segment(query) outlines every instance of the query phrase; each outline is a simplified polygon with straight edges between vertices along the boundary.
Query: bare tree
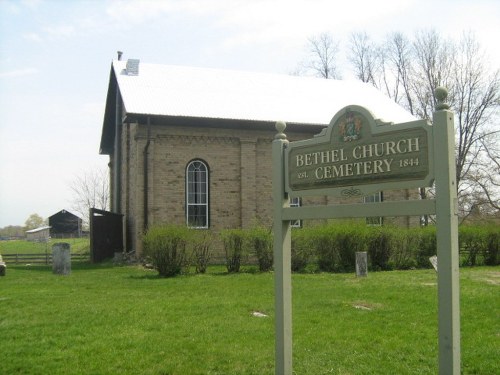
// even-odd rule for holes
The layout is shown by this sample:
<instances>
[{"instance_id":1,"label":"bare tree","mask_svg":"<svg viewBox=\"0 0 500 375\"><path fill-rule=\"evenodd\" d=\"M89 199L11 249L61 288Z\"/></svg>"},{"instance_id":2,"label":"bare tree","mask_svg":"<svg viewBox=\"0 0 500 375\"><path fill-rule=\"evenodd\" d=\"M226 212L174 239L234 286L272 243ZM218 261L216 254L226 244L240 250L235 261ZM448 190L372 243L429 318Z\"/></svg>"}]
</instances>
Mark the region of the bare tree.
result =
<instances>
[{"instance_id":1,"label":"bare tree","mask_svg":"<svg viewBox=\"0 0 500 375\"><path fill-rule=\"evenodd\" d=\"M480 190L478 202L477 202L481 210L487 210L490 206L500 214L500 138L497 133L495 137L496 140L487 145L483 143L484 151L487 157L485 159L487 163L481 163L475 176L474 181Z\"/></svg>"},{"instance_id":2,"label":"bare tree","mask_svg":"<svg viewBox=\"0 0 500 375\"><path fill-rule=\"evenodd\" d=\"M439 86L448 87L448 102L455 113L457 188L462 217L479 210L498 210L499 205L500 174L498 168L500 161L500 154L498 146L500 139L500 130L498 112L500 101L500 74L498 70L492 72L486 68L486 58L473 33L464 33L459 41L446 40L434 30L424 30L416 33L412 40L401 33L391 33L378 48L368 41L366 34L352 34L349 53L350 61L357 77L366 82L370 82L417 117L431 121L436 104L435 89ZM378 69L372 69L369 77L366 58L369 47L383 52L377 56ZM421 197L425 198L427 194L426 189L420 189Z\"/></svg>"},{"instance_id":3,"label":"bare tree","mask_svg":"<svg viewBox=\"0 0 500 375\"><path fill-rule=\"evenodd\" d=\"M396 102L404 106L414 115L414 94L412 90L414 71L414 53L412 43L405 35L399 32L395 32L388 35L385 42L379 45L371 41L369 37L366 33L356 32L351 35L348 54L348 58L354 71L356 77L364 82L368 82L386 94Z\"/></svg>"},{"instance_id":4,"label":"bare tree","mask_svg":"<svg viewBox=\"0 0 500 375\"><path fill-rule=\"evenodd\" d=\"M84 227L89 225L89 212L90 208L95 208L103 210L107 210L109 205L109 178L107 169L94 169L86 172L74 179L70 187L73 193L73 209L81 215Z\"/></svg>"},{"instance_id":5,"label":"bare tree","mask_svg":"<svg viewBox=\"0 0 500 375\"><path fill-rule=\"evenodd\" d=\"M370 83L380 89L380 83L376 79L379 75L381 65L380 60L381 55L374 44L371 42L369 37L366 32L355 32L351 34L350 38L348 54L348 60L351 62L356 78L363 82Z\"/></svg>"},{"instance_id":6,"label":"bare tree","mask_svg":"<svg viewBox=\"0 0 500 375\"><path fill-rule=\"evenodd\" d=\"M393 33L388 38L388 45L386 50L396 78L395 81L395 86L393 90L393 97L395 101L401 103L414 115L416 114L415 103L415 95L413 91L415 84L413 80L415 75L414 60L414 53L409 39L403 33Z\"/></svg>"},{"instance_id":7,"label":"bare tree","mask_svg":"<svg viewBox=\"0 0 500 375\"><path fill-rule=\"evenodd\" d=\"M417 32L413 44L413 74L411 78L412 82L409 89L413 91L415 97L414 110L414 114L421 118L431 120L437 102L435 96L435 89L439 86L447 87L449 91L448 102L453 105L454 92L450 78L453 70L453 57L455 54L455 48L452 42L445 40L434 30Z\"/></svg>"},{"instance_id":8,"label":"bare tree","mask_svg":"<svg viewBox=\"0 0 500 375\"><path fill-rule=\"evenodd\" d=\"M319 77L329 79L339 79L340 75L336 59L339 52L339 42L334 40L333 36L329 33L324 32L316 36L314 36L308 39L308 45L310 50L311 58L308 63L306 63L305 67Z\"/></svg>"},{"instance_id":9,"label":"bare tree","mask_svg":"<svg viewBox=\"0 0 500 375\"><path fill-rule=\"evenodd\" d=\"M467 174L484 148L489 146L489 138L500 131L500 127L489 125L500 103L500 96L499 91L500 87L499 74L498 70L492 74L488 74L484 67L484 59L478 43L472 34L465 34L459 46L460 53L456 55L453 74L454 78L452 87L454 91L454 101L453 106L457 116L457 140L458 144L457 157L457 180Z\"/></svg>"}]
</instances>

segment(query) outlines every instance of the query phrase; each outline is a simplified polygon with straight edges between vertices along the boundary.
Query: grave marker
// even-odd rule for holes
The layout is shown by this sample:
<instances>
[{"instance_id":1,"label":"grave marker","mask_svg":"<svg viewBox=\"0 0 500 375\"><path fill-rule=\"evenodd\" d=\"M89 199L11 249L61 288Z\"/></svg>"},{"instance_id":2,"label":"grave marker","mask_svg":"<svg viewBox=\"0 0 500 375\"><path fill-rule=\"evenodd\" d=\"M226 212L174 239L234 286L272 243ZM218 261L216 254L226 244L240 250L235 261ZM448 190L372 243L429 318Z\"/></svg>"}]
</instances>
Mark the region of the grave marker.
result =
<instances>
[{"instance_id":1,"label":"grave marker","mask_svg":"<svg viewBox=\"0 0 500 375\"><path fill-rule=\"evenodd\" d=\"M438 263L437 259L438 259L436 255L435 255L431 257L430 256L429 260L431 263L436 272L438 272Z\"/></svg>"},{"instance_id":2,"label":"grave marker","mask_svg":"<svg viewBox=\"0 0 500 375\"><path fill-rule=\"evenodd\" d=\"M71 272L71 263L70 244L60 242L62 243L55 243L52 248L52 263L53 261L52 268L54 274L65 275L69 275Z\"/></svg>"},{"instance_id":3,"label":"grave marker","mask_svg":"<svg viewBox=\"0 0 500 375\"><path fill-rule=\"evenodd\" d=\"M359 277L366 277L368 273L368 265L367 252L357 252L355 253L356 259L356 266L355 264L356 272L356 276Z\"/></svg>"},{"instance_id":4,"label":"grave marker","mask_svg":"<svg viewBox=\"0 0 500 375\"><path fill-rule=\"evenodd\" d=\"M6 264L7 263L3 262L3 259L1 255L0 256L0 276L5 276L6 274Z\"/></svg>"}]
</instances>

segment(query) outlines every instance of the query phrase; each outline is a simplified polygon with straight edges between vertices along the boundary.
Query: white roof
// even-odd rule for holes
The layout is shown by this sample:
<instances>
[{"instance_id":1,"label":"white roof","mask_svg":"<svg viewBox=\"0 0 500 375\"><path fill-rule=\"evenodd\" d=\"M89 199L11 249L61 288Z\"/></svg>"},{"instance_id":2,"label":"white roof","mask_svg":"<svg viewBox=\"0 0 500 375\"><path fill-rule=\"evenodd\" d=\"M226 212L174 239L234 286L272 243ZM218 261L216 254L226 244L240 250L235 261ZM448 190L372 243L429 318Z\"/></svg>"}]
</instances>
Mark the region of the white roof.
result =
<instances>
[{"instance_id":1,"label":"white roof","mask_svg":"<svg viewBox=\"0 0 500 375\"><path fill-rule=\"evenodd\" d=\"M327 124L339 110L348 105L360 105L371 111L375 118L396 123L416 120L413 116L371 85L353 80L329 80L316 78L248 72L139 63L137 75L126 75L126 61L114 60L113 67L127 113L167 116L178 116L263 121L280 121L305 124Z\"/></svg>"},{"instance_id":2,"label":"white roof","mask_svg":"<svg viewBox=\"0 0 500 375\"><path fill-rule=\"evenodd\" d=\"M44 230L50 229L52 227L50 226L41 226L43 227L39 227L31 230L26 231L26 233L35 233L40 232Z\"/></svg>"}]
</instances>

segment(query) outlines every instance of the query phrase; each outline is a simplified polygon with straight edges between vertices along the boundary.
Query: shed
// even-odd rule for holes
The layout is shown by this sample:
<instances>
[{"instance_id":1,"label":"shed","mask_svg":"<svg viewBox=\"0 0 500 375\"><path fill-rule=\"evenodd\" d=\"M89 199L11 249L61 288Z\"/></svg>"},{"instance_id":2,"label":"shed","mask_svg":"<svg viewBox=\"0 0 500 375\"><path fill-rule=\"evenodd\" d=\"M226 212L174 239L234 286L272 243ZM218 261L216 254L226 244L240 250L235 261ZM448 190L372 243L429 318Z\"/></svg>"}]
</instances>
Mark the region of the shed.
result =
<instances>
[{"instance_id":1,"label":"shed","mask_svg":"<svg viewBox=\"0 0 500 375\"><path fill-rule=\"evenodd\" d=\"M50 226L44 226L42 227L41 227L26 231L26 236L28 241L37 242L47 242L50 238Z\"/></svg>"}]
</instances>

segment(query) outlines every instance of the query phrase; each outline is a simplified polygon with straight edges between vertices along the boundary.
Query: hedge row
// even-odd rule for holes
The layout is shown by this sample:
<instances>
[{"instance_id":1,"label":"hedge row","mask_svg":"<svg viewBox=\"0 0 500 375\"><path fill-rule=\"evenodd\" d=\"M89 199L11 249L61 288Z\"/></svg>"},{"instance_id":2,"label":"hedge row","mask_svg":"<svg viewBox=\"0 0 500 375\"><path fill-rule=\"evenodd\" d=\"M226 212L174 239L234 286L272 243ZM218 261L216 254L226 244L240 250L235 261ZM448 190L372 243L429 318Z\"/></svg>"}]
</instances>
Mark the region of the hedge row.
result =
<instances>
[{"instance_id":1,"label":"hedge row","mask_svg":"<svg viewBox=\"0 0 500 375\"><path fill-rule=\"evenodd\" d=\"M398 227L376 226L367 226L363 223L357 222L337 222L331 225L301 229L293 232L292 239L292 269L297 272L303 271L311 262L315 263L319 271L334 272L351 272L355 270L355 252L364 251L368 252L369 269L376 271L381 270L407 269L414 268L431 268L429 258L437 253L436 238L436 228L432 226L408 229ZM484 226L459 226L460 265L465 266L488 265L500 265L500 227L492 225Z\"/></svg>"},{"instance_id":2,"label":"hedge row","mask_svg":"<svg viewBox=\"0 0 500 375\"><path fill-rule=\"evenodd\" d=\"M355 268L355 253L361 251L368 252L369 269L373 271L432 267L429 258L436 254L436 234L435 227L405 229L397 227L377 226L367 226L361 222L335 222L328 225L297 229L293 229L291 255L292 271L299 272L310 270L328 272L353 272ZM214 239L208 231L196 231L181 227L168 226L152 227L144 237L144 252L158 270L161 276L174 276L186 268L194 265L199 273L204 273L212 256ZM220 241L223 245L225 261L228 272L239 272L242 263L252 258L257 263L260 271L268 271L272 269L273 261L273 242L271 230L260 227L245 230L239 229L225 230L220 233ZM461 265L471 266L480 265L500 265L499 245L500 241L500 227L491 226L464 226L459 228L460 259Z\"/></svg>"},{"instance_id":3,"label":"hedge row","mask_svg":"<svg viewBox=\"0 0 500 375\"><path fill-rule=\"evenodd\" d=\"M143 239L143 246L145 260L153 265L161 277L169 277L177 275L194 266L197 273L205 273L209 263L212 258L215 239L213 234L208 231L188 229L184 227L168 225L150 227ZM271 230L260 227L256 227L250 230L235 229L221 231L220 238L223 244L226 267L229 273L239 272L242 264L250 258L257 260L260 271L264 272L272 270L273 264L273 246Z\"/></svg>"}]
</instances>

